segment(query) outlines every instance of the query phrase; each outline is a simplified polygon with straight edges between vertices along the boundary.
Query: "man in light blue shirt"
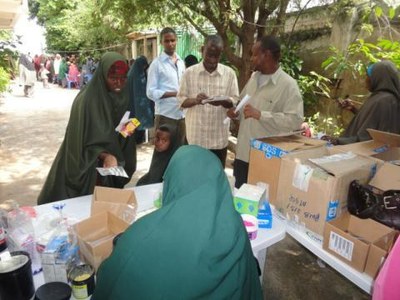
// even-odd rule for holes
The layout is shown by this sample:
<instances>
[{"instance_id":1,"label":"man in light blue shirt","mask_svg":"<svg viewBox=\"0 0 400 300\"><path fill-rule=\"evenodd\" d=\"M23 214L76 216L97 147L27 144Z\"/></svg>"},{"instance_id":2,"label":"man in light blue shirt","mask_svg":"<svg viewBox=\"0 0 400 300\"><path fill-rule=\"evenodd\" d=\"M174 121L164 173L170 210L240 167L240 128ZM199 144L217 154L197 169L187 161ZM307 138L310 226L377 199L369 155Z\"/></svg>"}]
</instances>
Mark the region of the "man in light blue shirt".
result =
<instances>
[{"instance_id":1,"label":"man in light blue shirt","mask_svg":"<svg viewBox=\"0 0 400 300\"><path fill-rule=\"evenodd\" d=\"M176 127L177 137L183 145L185 141L185 123L183 111L180 108L180 104L176 96L179 89L179 83L185 68L184 62L175 51L177 40L177 36L175 32L172 28L166 27L160 32L160 38L164 51L151 64L148 71L148 75L147 88L146 92L148 97L155 102L155 128L159 128L159 126L166 124Z\"/></svg>"}]
</instances>

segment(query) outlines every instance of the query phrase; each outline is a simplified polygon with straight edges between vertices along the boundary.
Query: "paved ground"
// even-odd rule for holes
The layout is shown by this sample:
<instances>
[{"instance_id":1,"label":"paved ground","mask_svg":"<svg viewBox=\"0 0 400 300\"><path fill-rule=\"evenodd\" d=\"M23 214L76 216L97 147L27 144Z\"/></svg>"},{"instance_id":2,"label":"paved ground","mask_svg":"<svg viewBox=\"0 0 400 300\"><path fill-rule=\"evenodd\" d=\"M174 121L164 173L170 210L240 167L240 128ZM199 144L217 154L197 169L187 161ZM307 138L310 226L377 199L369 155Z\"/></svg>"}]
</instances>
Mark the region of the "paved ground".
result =
<instances>
[{"instance_id":1,"label":"paved ground","mask_svg":"<svg viewBox=\"0 0 400 300\"><path fill-rule=\"evenodd\" d=\"M42 185L63 138L71 104L78 91L63 89L53 86L49 89L43 89L38 82L35 94L32 98L25 98L21 87L14 86L12 93L0 98L0 203L9 199L17 200L21 205L34 205ZM359 300L370 299L370 297L339 274L327 266L322 268L318 263L315 256L289 237L268 249L264 281L264 287L265 299L273 300L277 299L292 300L290 299ZM139 145L138 152L138 168L129 185L134 185L139 177L145 173L150 163L153 147L149 144ZM228 175L232 175L231 162L234 155L230 154L225 171Z\"/></svg>"}]
</instances>

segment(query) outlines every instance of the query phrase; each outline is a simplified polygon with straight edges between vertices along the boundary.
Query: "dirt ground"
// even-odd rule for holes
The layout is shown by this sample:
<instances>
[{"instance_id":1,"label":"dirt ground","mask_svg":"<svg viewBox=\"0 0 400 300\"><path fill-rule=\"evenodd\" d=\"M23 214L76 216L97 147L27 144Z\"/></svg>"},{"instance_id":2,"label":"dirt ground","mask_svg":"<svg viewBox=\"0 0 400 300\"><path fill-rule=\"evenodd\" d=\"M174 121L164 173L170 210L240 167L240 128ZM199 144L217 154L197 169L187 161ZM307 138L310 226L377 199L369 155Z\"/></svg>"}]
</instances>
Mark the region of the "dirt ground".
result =
<instances>
[{"instance_id":1,"label":"dirt ground","mask_svg":"<svg viewBox=\"0 0 400 300\"><path fill-rule=\"evenodd\" d=\"M22 205L36 205L36 200L54 158L63 139L71 105L78 90L62 89L53 85L48 89L43 89L41 83L37 83L35 94L32 98L24 98L22 88L17 85L12 86L12 92L0 97L0 203L9 199L14 199ZM291 238L287 236L284 240L276 244L268 249L263 281L265 298L270 300L279 299L289 300L293 299L356 300L370 299L370 296L365 293L330 267L319 264L315 256ZM152 144L143 144L138 147L138 163L137 170L129 185L134 186L136 182L147 170L150 164L153 148ZM227 175L232 176L232 164L233 154L229 153L226 170Z\"/></svg>"}]
</instances>

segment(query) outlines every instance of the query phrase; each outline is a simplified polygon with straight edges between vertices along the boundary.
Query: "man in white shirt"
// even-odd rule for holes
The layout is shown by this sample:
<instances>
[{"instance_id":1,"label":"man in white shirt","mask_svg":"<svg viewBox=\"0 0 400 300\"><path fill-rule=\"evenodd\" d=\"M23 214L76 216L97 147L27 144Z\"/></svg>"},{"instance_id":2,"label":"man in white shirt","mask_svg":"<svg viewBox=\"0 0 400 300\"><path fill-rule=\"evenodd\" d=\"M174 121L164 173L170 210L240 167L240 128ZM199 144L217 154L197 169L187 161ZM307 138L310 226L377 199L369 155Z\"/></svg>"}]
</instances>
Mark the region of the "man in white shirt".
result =
<instances>
[{"instance_id":1,"label":"man in white shirt","mask_svg":"<svg viewBox=\"0 0 400 300\"><path fill-rule=\"evenodd\" d=\"M176 128L177 137L181 144L185 142L185 121L183 112L176 97L179 87L179 83L185 68L184 62L175 51L177 40L177 36L175 32L172 28L166 27L160 32L160 38L164 51L151 63L148 71L147 86L146 91L147 97L155 102L155 129L164 124L168 124Z\"/></svg>"},{"instance_id":2,"label":"man in white shirt","mask_svg":"<svg viewBox=\"0 0 400 300\"><path fill-rule=\"evenodd\" d=\"M209 35L205 40L202 50L203 61L187 69L182 78L178 96L182 108L187 109L186 114L186 135L188 144L198 145L210 150L219 158L224 168L227 154L227 149L229 133L229 124L224 123L228 109L232 107L236 102L238 98L238 86L235 72L229 67L219 64L220 57L223 50L223 42L220 36L216 35Z\"/></svg>"},{"instance_id":3,"label":"man in white shirt","mask_svg":"<svg viewBox=\"0 0 400 300\"><path fill-rule=\"evenodd\" d=\"M296 81L281 69L279 64L280 56L280 45L276 38L269 36L265 36L253 45L251 61L255 71L240 94L242 99L246 94L250 96L250 100L240 113L240 124L234 166L235 185L238 189L242 184L247 182L248 169L249 165L250 143L251 139L269 136L275 136L284 133L289 133L300 128L303 121L303 101ZM228 110L228 116L232 118L238 117L239 113L235 114L233 109Z\"/></svg>"}]
</instances>

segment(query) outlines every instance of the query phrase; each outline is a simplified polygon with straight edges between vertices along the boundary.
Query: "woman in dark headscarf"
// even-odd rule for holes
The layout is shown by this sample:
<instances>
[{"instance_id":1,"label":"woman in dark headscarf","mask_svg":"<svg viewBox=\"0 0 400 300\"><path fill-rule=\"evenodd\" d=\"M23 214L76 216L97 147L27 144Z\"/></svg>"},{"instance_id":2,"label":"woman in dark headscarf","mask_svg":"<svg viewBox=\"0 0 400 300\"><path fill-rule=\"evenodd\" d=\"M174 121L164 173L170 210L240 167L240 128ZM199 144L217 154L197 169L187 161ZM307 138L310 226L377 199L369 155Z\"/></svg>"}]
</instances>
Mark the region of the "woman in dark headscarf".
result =
<instances>
[{"instance_id":1,"label":"woman in dark headscarf","mask_svg":"<svg viewBox=\"0 0 400 300\"><path fill-rule=\"evenodd\" d=\"M367 86L372 95L368 98L357 113L353 105L351 108L355 115L343 135L336 140L331 140L333 144L349 144L372 139L366 129L374 129L382 131L400 134L400 82L398 72L394 64L389 61L382 61L369 66L367 74Z\"/></svg>"},{"instance_id":2,"label":"woman in dark headscarf","mask_svg":"<svg viewBox=\"0 0 400 300\"><path fill-rule=\"evenodd\" d=\"M21 54L19 60L19 72L20 84L24 86L24 94L27 98L33 95L33 91L34 85L36 81L36 71L33 63L31 59L28 58L25 54Z\"/></svg>"},{"instance_id":3,"label":"woman in dark headscarf","mask_svg":"<svg viewBox=\"0 0 400 300\"><path fill-rule=\"evenodd\" d=\"M123 56L114 52L104 54L92 79L86 87L82 89L75 99L71 109L71 113L64 140L52 166L38 199L38 204L42 204L73 197L91 194L97 181L104 186L122 188L130 179L136 168L136 145L133 137L125 138L114 130L128 108L127 90L124 88L128 67ZM129 178L112 176L98 177L96 169L98 164L104 167L123 166Z\"/></svg>"},{"instance_id":4,"label":"woman in dark headscarf","mask_svg":"<svg viewBox=\"0 0 400 300\"><path fill-rule=\"evenodd\" d=\"M155 147L152 158L150 167L148 172L142 177L137 181L137 186L149 184L162 182L164 173L166 169L171 158L179 146L179 141L177 140L176 127L172 126L169 124L165 124L156 129L155 140Z\"/></svg>"},{"instance_id":5,"label":"woman in dark headscarf","mask_svg":"<svg viewBox=\"0 0 400 300\"><path fill-rule=\"evenodd\" d=\"M62 57L59 68L58 80L58 84L62 86L62 87L66 87L67 86L66 75L67 74L69 70L68 71L68 66L64 57L63 59Z\"/></svg>"},{"instance_id":6,"label":"woman in dark headscarf","mask_svg":"<svg viewBox=\"0 0 400 300\"><path fill-rule=\"evenodd\" d=\"M131 116L136 118L142 123L135 132L135 136L137 139L137 143L139 140L143 140L145 130L154 127L154 102L148 99L146 94L147 76L146 72L149 65L145 56L139 56L131 67L128 74L129 100L129 104Z\"/></svg>"},{"instance_id":7,"label":"woman in dark headscarf","mask_svg":"<svg viewBox=\"0 0 400 300\"><path fill-rule=\"evenodd\" d=\"M97 276L97 286L91 300L158 299L262 299L262 292L254 258L249 240L241 218L234 208L230 186L218 158L211 152L198 146L181 146L172 158L164 176L162 208L140 219L129 227L120 237L112 254L100 267Z\"/></svg>"}]
</instances>

